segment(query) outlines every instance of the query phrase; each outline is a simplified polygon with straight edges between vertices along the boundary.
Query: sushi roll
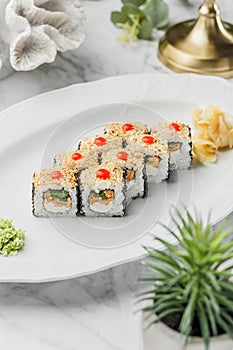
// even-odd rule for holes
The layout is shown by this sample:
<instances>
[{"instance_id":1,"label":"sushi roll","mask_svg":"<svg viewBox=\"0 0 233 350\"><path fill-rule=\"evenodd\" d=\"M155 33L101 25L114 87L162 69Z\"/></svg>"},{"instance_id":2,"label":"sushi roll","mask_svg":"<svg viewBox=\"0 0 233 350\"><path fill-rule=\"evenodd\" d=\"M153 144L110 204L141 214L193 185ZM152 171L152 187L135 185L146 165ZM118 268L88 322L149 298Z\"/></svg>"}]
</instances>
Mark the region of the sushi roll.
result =
<instances>
[{"instance_id":1,"label":"sushi roll","mask_svg":"<svg viewBox=\"0 0 233 350\"><path fill-rule=\"evenodd\" d=\"M138 135L130 137L127 141L128 145L126 146L133 152L141 152L145 155L146 161L146 174L148 182L155 183L159 183L166 179L168 179L169 175L169 156L167 144L156 138L148 134L146 135Z\"/></svg>"},{"instance_id":2,"label":"sushi roll","mask_svg":"<svg viewBox=\"0 0 233 350\"><path fill-rule=\"evenodd\" d=\"M124 139L126 139L131 136L134 135L138 135L147 134L148 130L147 125L144 124L140 122L128 122L126 123L114 123L110 124L105 128L104 133L107 137L120 137Z\"/></svg>"},{"instance_id":3,"label":"sushi roll","mask_svg":"<svg viewBox=\"0 0 233 350\"><path fill-rule=\"evenodd\" d=\"M96 217L101 216L105 217L124 216L126 207L126 190L124 170L122 168L104 164L105 167L102 166L90 168L80 171L79 176L79 192L80 210L80 214L85 216Z\"/></svg>"},{"instance_id":4,"label":"sushi roll","mask_svg":"<svg viewBox=\"0 0 233 350\"><path fill-rule=\"evenodd\" d=\"M118 137L117 138L109 137L108 137L104 135L98 135L94 138L84 137L80 142L78 146L78 150L82 153L82 152L86 154L92 154L100 156L101 152L106 152L111 149L113 149L117 147L121 147L123 146L123 142L122 138Z\"/></svg>"},{"instance_id":5,"label":"sushi roll","mask_svg":"<svg viewBox=\"0 0 233 350\"><path fill-rule=\"evenodd\" d=\"M128 148L118 148L102 154L102 164L104 164L112 161L118 167L123 168L125 172L126 186L126 194L127 206L131 200L137 197L145 197L147 188L146 175L145 157L143 153L137 152L133 152Z\"/></svg>"},{"instance_id":6,"label":"sushi roll","mask_svg":"<svg viewBox=\"0 0 233 350\"><path fill-rule=\"evenodd\" d=\"M151 135L162 140L167 143L170 156L170 169L172 170L181 169L185 170L190 168L192 163L192 149L191 134L191 130L189 126L185 124L183 124L176 122L171 123L165 123L159 124L151 128Z\"/></svg>"},{"instance_id":7,"label":"sushi roll","mask_svg":"<svg viewBox=\"0 0 233 350\"><path fill-rule=\"evenodd\" d=\"M77 182L75 174L73 170L65 168L52 168L50 169L44 169L40 171L35 171L33 178L32 198L33 214L34 216L43 217L49 217L76 216L78 210L77 199Z\"/></svg>"},{"instance_id":8,"label":"sushi roll","mask_svg":"<svg viewBox=\"0 0 233 350\"><path fill-rule=\"evenodd\" d=\"M91 152L89 153L81 152L78 150L74 150L76 151L70 151L56 155L54 159L54 166L62 167L70 169L72 169L78 172L78 171L86 168L90 166L93 166L98 165L98 155Z\"/></svg>"}]
</instances>

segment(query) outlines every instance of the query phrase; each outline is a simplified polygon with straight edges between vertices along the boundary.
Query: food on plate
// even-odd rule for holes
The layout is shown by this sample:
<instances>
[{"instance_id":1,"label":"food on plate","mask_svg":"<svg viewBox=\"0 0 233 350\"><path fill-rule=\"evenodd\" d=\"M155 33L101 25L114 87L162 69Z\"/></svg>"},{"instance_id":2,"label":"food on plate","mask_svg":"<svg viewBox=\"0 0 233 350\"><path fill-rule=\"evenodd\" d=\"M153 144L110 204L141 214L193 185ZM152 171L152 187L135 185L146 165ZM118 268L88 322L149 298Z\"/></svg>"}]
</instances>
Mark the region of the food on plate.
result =
<instances>
[{"instance_id":1,"label":"food on plate","mask_svg":"<svg viewBox=\"0 0 233 350\"><path fill-rule=\"evenodd\" d=\"M139 134L147 134L148 130L147 125L144 124L140 122L129 122L125 123L112 123L105 127L104 134L107 136L116 137L127 138L133 135Z\"/></svg>"},{"instance_id":2,"label":"food on plate","mask_svg":"<svg viewBox=\"0 0 233 350\"><path fill-rule=\"evenodd\" d=\"M123 141L121 137L115 138L109 137L105 135L97 135L96 137L92 138L88 137L84 137L80 142L78 146L78 148L80 152L89 153L95 153L99 154L99 153L107 151L110 149L117 147L122 147L123 145Z\"/></svg>"},{"instance_id":3,"label":"food on plate","mask_svg":"<svg viewBox=\"0 0 233 350\"><path fill-rule=\"evenodd\" d=\"M106 126L102 135L82 138L76 150L65 152L55 156L54 168L36 171L33 178L33 215L45 217L74 216L79 214L87 216L123 216L126 212L126 208L133 198L145 197L147 190L147 182L158 183L169 178L170 170L179 169L189 169L192 161L191 150L191 134L189 126L177 122L154 125L149 132L148 126L140 122L129 122L125 123L113 123Z\"/></svg>"},{"instance_id":4,"label":"food on plate","mask_svg":"<svg viewBox=\"0 0 233 350\"><path fill-rule=\"evenodd\" d=\"M2 218L0 218L0 252L3 256L12 255L16 255L20 249L22 249L24 245L25 233L23 230L19 229L17 230L13 225L12 221Z\"/></svg>"},{"instance_id":5,"label":"food on plate","mask_svg":"<svg viewBox=\"0 0 233 350\"><path fill-rule=\"evenodd\" d=\"M91 152L81 152L78 150L73 150L75 151L70 151L56 155L54 159L54 166L67 168L70 169L76 170L78 171L87 167L88 166L94 166L98 164L98 155L94 154Z\"/></svg>"},{"instance_id":6,"label":"food on plate","mask_svg":"<svg viewBox=\"0 0 233 350\"><path fill-rule=\"evenodd\" d=\"M32 199L33 212L34 216L45 217L76 216L78 209L77 181L75 173L72 169L66 168L57 168L45 169L40 171L36 171L33 176Z\"/></svg>"},{"instance_id":7,"label":"food on plate","mask_svg":"<svg viewBox=\"0 0 233 350\"><path fill-rule=\"evenodd\" d=\"M207 162L215 162L217 159L217 151L226 148L232 148L233 144L233 117L219 108L219 106L211 105L204 109L200 108L193 110L193 123L194 127L193 144L193 150L194 154L202 163Z\"/></svg>"},{"instance_id":8,"label":"food on plate","mask_svg":"<svg viewBox=\"0 0 233 350\"><path fill-rule=\"evenodd\" d=\"M119 148L113 149L108 152L102 153L101 159L102 163L100 164L110 163L110 162L123 169L125 173L126 189L126 199L128 205L132 198L133 199L137 197L144 197L146 194L146 190L147 188L146 183L147 179L146 174L146 162L144 154L140 152L136 152L129 147L124 148Z\"/></svg>"},{"instance_id":9,"label":"food on plate","mask_svg":"<svg viewBox=\"0 0 233 350\"><path fill-rule=\"evenodd\" d=\"M182 124L177 122L167 123L162 123L152 127L151 130L151 135L166 142L167 142L169 155L170 155L170 169L173 170L178 169L182 170L189 169L192 163L192 148L191 131L190 127L186 124Z\"/></svg>"},{"instance_id":10,"label":"food on plate","mask_svg":"<svg viewBox=\"0 0 233 350\"><path fill-rule=\"evenodd\" d=\"M135 135L130 137L127 141L128 147L133 151L140 152L145 155L146 163L146 174L148 182L157 183L161 182L169 177L169 157L168 148L166 143L160 139L154 137L154 136L147 134L142 135Z\"/></svg>"},{"instance_id":11,"label":"food on plate","mask_svg":"<svg viewBox=\"0 0 233 350\"><path fill-rule=\"evenodd\" d=\"M86 216L122 216L125 214L126 204L126 185L124 169L111 163L98 167L91 167L81 171L79 175L79 202L80 214Z\"/></svg>"}]
</instances>

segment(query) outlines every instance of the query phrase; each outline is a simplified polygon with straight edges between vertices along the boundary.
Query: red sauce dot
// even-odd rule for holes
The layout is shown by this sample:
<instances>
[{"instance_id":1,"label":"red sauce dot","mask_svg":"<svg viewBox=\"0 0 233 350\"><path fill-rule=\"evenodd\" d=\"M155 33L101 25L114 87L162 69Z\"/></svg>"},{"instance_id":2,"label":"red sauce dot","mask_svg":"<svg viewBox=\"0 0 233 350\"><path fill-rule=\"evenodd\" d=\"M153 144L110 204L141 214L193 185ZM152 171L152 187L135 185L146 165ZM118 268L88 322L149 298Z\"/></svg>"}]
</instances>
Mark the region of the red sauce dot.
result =
<instances>
[{"instance_id":1,"label":"red sauce dot","mask_svg":"<svg viewBox=\"0 0 233 350\"><path fill-rule=\"evenodd\" d=\"M117 158L121 160L125 160L125 162L128 158L128 153L127 153L123 151L117 153Z\"/></svg>"},{"instance_id":2,"label":"red sauce dot","mask_svg":"<svg viewBox=\"0 0 233 350\"><path fill-rule=\"evenodd\" d=\"M105 180L110 178L110 172L108 170L104 169L100 169L96 171L96 178L102 179Z\"/></svg>"},{"instance_id":3,"label":"red sauce dot","mask_svg":"<svg viewBox=\"0 0 233 350\"><path fill-rule=\"evenodd\" d=\"M151 144L155 143L155 141L154 137L150 136L145 136L142 138L142 142L149 144Z\"/></svg>"},{"instance_id":4,"label":"red sauce dot","mask_svg":"<svg viewBox=\"0 0 233 350\"><path fill-rule=\"evenodd\" d=\"M122 126L122 130L125 132L135 129L134 128L132 124L125 123L127 124L123 124Z\"/></svg>"},{"instance_id":5,"label":"red sauce dot","mask_svg":"<svg viewBox=\"0 0 233 350\"><path fill-rule=\"evenodd\" d=\"M55 171L50 174L50 175L52 179L61 179L59 178L63 177L62 173L59 171Z\"/></svg>"},{"instance_id":6,"label":"red sauce dot","mask_svg":"<svg viewBox=\"0 0 233 350\"><path fill-rule=\"evenodd\" d=\"M94 140L94 144L98 146L102 146L106 144L107 142L107 140L106 139L102 137L99 137Z\"/></svg>"},{"instance_id":7,"label":"red sauce dot","mask_svg":"<svg viewBox=\"0 0 233 350\"><path fill-rule=\"evenodd\" d=\"M181 129L179 124L175 123L171 123L169 126L169 127L174 129L176 131L180 131L180 129Z\"/></svg>"},{"instance_id":8,"label":"red sauce dot","mask_svg":"<svg viewBox=\"0 0 233 350\"><path fill-rule=\"evenodd\" d=\"M72 154L72 159L76 161L77 160L81 159L82 158L82 154L77 152L76 152Z\"/></svg>"}]
</instances>

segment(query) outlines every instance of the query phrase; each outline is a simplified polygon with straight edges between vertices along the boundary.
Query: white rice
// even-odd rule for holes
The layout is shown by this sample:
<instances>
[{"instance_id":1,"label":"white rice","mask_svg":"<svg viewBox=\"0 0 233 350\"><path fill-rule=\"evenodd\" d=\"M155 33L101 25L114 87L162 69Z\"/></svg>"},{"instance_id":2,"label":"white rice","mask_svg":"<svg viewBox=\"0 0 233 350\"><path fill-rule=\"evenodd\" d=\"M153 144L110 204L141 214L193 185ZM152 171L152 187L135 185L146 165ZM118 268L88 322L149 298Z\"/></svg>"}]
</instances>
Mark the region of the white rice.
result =
<instances>
[{"instance_id":1,"label":"white rice","mask_svg":"<svg viewBox=\"0 0 233 350\"><path fill-rule=\"evenodd\" d=\"M64 187L52 184L47 185L49 186L44 186L39 188L35 190L33 198L34 202L34 215L40 217L60 217L62 216L75 217L77 213L77 193L76 188L64 188ZM56 207L51 203L46 205L44 202L44 198L43 193L51 189L52 190L63 190L63 189L68 191L71 198L72 204L70 209L64 206L60 207Z\"/></svg>"}]
</instances>

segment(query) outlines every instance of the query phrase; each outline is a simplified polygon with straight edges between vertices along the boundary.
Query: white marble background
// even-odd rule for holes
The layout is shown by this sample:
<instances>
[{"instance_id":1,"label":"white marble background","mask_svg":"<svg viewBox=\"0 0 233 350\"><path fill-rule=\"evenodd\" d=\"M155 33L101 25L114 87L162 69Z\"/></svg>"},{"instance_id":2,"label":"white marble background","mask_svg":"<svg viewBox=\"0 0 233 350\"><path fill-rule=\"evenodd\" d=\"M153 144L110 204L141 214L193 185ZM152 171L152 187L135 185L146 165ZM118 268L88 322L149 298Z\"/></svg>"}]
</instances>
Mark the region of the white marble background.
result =
<instances>
[{"instance_id":1,"label":"white marble background","mask_svg":"<svg viewBox=\"0 0 233 350\"><path fill-rule=\"evenodd\" d=\"M40 284L0 284L0 349L9 350L60 350L109 350L113 349L122 350L135 350L139 349L138 329L139 325L138 319L133 312L135 308L133 302L137 285L137 280L141 270L140 263L136 262L105 271L97 274L72 280ZM157 38L163 33L154 33L154 40L150 42L144 41L123 45L116 41L116 37L119 32L111 23L109 19L111 11L120 8L120 0L96 0L84 2L87 17L86 26L86 40L79 50L59 55L54 63L50 65L45 65L33 72L15 72L10 76L0 82L0 111L24 99L57 88L64 87L71 84L91 81L110 76L123 74L162 71L170 73L166 68L161 65L156 56ZM170 6L170 22L173 23L196 16L197 8L202 1L192 0L194 8L187 8L178 0L167 0ZM218 0L219 5L222 9L222 17L228 21L233 21L233 0Z\"/></svg>"}]
</instances>

